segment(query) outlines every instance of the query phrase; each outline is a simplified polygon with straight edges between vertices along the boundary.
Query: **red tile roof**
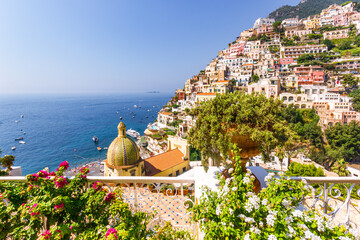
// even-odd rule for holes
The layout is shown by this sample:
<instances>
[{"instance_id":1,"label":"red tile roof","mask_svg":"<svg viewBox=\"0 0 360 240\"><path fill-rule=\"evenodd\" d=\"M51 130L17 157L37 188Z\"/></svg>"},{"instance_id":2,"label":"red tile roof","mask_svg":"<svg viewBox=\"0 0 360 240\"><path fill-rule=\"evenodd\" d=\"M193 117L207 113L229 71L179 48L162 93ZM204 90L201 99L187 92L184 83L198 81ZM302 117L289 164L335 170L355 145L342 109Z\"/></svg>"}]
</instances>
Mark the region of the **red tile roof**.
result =
<instances>
[{"instance_id":1,"label":"red tile roof","mask_svg":"<svg viewBox=\"0 0 360 240\"><path fill-rule=\"evenodd\" d=\"M177 149L171 150L166 152L144 160L144 162L146 170L146 175L149 176L153 176L170 168L182 163L186 161L187 160L183 160L183 154L180 150L176 148Z\"/></svg>"},{"instance_id":2,"label":"red tile roof","mask_svg":"<svg viewBox=\"0 0 360 240\"><path fill-rule=\"evenodd\" d=\"M196 95L207 95L216 96L216 94L214 93L199 93Z\"/></svg>"}]
</instances>

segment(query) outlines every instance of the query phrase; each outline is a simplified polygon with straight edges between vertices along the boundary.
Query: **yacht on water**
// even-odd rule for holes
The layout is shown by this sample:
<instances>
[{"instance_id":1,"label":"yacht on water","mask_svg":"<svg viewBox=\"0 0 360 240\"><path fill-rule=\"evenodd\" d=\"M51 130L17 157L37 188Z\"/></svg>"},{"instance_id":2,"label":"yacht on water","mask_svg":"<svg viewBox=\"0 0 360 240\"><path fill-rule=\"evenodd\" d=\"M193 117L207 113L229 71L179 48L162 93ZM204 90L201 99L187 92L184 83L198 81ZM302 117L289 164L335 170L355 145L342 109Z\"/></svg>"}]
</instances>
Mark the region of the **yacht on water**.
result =
<instances>
[{"instance_id":1,"label":"yacht on water","mask_svg":"<svg viewBox=\"0 0 360 240\"><path fill-rule=\"evenodd\" d=\"M92 139L94 143L97 143L98 141L98 139L95 135Z\"/></svg>"},{"instance_id":2,"label":"yacht on water","mask_svg":"<svg viewBox=\"0 0 360 240\"><path fill-rule=\"evenodd\" d=\"M26 144L26 142L24 141L19 141L20 144Z\"/></svg>"},{"instance_id":3,"label":"yacht on water","mask_svg":"<svg viewBox=\"0 0 360 240\"><path fill-rule=\"evenodd\" d=\"M18 137L20 138L15 138L15 141L23 140L25 138L22 137Z\"/></svg>"},{"instance_id":4,"label":"yacht on water","mask_svg":"<svg viewBox=\"0 0 360 240\"><path fill-rule=\"evenodd\" d=\"M136 131L132 129L128 129L126 132L126 134L136 139L139 138L140 138L140 133L139 133Z\"/></svg>"},{"instance_id":5,"label":"yacht on water","mask_svg":"<svg viewBox=\"0 0 360 240\"><path fill-rule=\"evenodd\" d=\"M12 146L11 149L14 150L17 148L14 146Z\"/></svg>"}]
</instances>

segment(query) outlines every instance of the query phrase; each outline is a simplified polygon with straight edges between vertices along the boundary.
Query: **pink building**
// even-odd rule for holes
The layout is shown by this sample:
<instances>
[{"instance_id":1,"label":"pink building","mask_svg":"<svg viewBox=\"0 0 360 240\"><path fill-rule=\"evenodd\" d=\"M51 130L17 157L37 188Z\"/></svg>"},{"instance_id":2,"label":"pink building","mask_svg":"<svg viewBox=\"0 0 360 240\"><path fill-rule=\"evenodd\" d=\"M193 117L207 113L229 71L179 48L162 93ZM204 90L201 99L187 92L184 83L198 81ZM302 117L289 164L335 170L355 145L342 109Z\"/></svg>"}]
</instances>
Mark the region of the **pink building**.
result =
<instances>
[{"instance_id":1,"label":"pink building","mask_svg":"<svg viewBox=\"0 0 360 240\"><path fill-rule=\"evenodd\" d=\"M347 14L341 14L339 15L335 15L334 18L334 26L348 26L349 24L349 15Z\"/></svg>"},{"instance_id":2,"label":"pink building","mask_svg":"<svg viewBox=\"0 0 360 240\"><path fill-rule=\"evenodd\" d=\"M283 70L288 69L289 65L290 65L296 62L293 57L287 57L289 58L285 58L275 59L274 61L274 65L275 69Z\"/></svg>"},{"instance_id":3,"label":"pink building","mask_svg":"<svg viewBox=\"0 0 360 240\"><path fill-rule=\"evenodd\" d=\"M271 25L264 24L262 25L256 30L257 34L264 34L273 32L273 26Z\"/></svg>"},{"instance_id":4,"label":"pink building","mask_svg":"<svg viewBox=\"0 0 360 240\"><path fill-rule=\"evenodd\" d=\"M313 66L309 65L311 66L303 66L294 68L294 74L299 77L298 78L298 84L299 86L304 85L323 84L324 82L325 77L325 73L324 69L320 66Z\"/></svg>"},{"instance_id":5,"label":"pink building","mask_svg":"<svg viewBox=\"0 0 360 240\"><path fill-rule=\"evenodd\" d=\"M277 77L272 77L268 79L263 79L261 80L257 83L253 83L248 86L248 92L249 94L254 93L259 93L263 94L268 98L272 97L273 98L277 97L279 95L280 87L280 79Z\"/></svg>"}]
</instances>

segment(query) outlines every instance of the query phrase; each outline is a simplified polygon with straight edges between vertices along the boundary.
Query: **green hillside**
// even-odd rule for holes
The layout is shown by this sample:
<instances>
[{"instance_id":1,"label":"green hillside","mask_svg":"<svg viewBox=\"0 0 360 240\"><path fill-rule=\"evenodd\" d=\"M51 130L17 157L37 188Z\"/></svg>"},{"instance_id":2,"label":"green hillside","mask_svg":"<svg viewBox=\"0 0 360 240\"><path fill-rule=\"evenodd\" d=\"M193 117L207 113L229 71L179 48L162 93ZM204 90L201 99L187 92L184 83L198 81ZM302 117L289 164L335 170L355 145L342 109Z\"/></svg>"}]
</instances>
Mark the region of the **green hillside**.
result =
<instances>
[{"instance_id":1,"label":"green hillside","mask_svg":"<svg viewBox=\"0 0 360 240\"><path fill-rule=\"evenodd\" d=\"M269 14L268 17L274 18L278 21L281 21L287 18L294 18L298 15L299 19L304 18L305 18L312 15L319 14L322 10L335 3L337 4L341 4L349 1L347 0L302 0L299 4L295 6L291 6L287 5L281 7ZM353 0L353 2L359 2L360 0Z\"/></svg>"}]
</instances>

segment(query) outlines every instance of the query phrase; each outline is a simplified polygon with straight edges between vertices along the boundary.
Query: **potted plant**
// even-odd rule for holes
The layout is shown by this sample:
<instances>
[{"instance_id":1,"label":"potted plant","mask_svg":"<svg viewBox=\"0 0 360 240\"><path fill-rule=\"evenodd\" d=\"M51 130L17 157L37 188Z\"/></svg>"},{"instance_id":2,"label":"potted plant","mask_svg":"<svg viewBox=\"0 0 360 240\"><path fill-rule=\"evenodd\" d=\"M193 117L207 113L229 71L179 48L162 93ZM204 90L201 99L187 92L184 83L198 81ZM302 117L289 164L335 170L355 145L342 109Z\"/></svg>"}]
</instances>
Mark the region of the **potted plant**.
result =
<instances>
[{"instance_id":1,"label":"potted plant","mask_svg":"<svg viewBox=\"0 0 360 240\"><path fill-rule=\"evenodd\" d=\"M210 101L204 102L198 107L190 111L190 114L196 117L196 124L189 132L189 143L195 148L202 151L202 162L203 166L208 167L208 158L215 160L215 165L226 164L227 160L231 160L233 166L235 163L233 149L239 149L244 172L245 170L245 165L249 158L262 153L265 160L268 160L271 152L278 146L290 145L297 140L297 134L289 127L287 123L280 114L283 107L280 99L267 98L262 94L247 94L239 92L228 94L220 95Z\"/></svg>"}]
</instances>

